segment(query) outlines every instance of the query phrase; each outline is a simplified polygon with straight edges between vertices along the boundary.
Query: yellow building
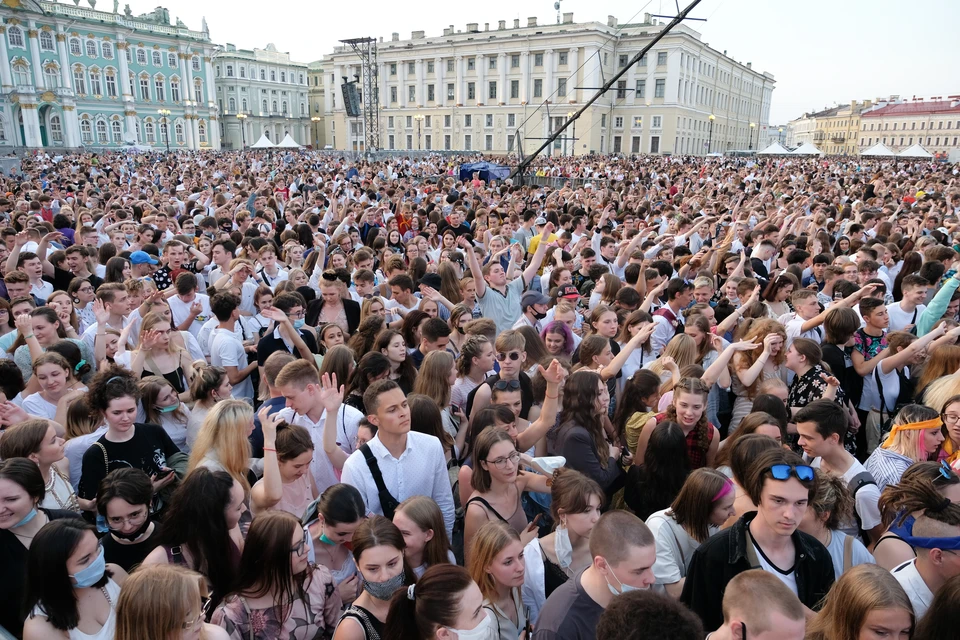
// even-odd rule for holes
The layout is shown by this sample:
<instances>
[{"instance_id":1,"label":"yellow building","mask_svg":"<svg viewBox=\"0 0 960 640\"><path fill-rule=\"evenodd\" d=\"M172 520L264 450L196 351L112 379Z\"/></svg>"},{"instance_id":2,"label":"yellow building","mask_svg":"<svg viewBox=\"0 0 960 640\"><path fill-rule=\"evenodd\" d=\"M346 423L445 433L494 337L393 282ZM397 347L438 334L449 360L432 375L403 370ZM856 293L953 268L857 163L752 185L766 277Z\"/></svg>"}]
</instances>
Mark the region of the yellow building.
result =
<instances>
[{"instance_id":1,"label":"yellow building","mask_svg":"<svg viewBox=\"0 0 960 640\"><path fill-rule=\"evenodd\" d=\"M328 144L325 127L325 119L324 102L326 90L324 84L324 66L322 61L318 60L308 64L308 97L310 120L310 129L309 144L316 149L322 149Z\"/></svg>"},{"instance_id":2,"label":"yellow building","mask_svg":"<svg viewBox=\"0 0 960 640\"><path fill-rule=\"evenodd\" d=\"M826 154L835 155L856 155L859 150L860 113L872 105L872 101L868 100L861 103L853 101L848 105L833 108L817 118L814 134L814 144Z\"/></svg>"}]
</instances>

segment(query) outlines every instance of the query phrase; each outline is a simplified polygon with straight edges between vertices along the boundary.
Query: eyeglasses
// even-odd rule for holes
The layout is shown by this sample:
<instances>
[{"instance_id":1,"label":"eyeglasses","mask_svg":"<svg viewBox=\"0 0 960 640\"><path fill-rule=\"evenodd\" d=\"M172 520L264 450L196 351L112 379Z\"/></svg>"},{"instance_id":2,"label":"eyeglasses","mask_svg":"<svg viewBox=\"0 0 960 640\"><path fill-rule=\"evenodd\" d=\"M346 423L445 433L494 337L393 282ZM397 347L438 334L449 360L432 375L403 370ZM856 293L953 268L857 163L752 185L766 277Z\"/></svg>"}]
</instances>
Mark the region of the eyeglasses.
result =
<instances>
[{"instance_id":1,"label":"eyeglasses","mask_svg":"<svg viewBox=\"0 0 960 640\"><path fill-rule=\"evenodd\" d=\"M815 476L813 467L806 465L777 464L772 466L770 470L772 477L777 480L782 481L788 480L792 474L798 479L802 481L813 481Z\"/></svg>"},{"instance_id":2,"label":"eyeglasses","mask_svg":"<svg viewBox=\"0 0 960 640\"><path fill-rule=\"evenodd\" d=\"M519 360L521 353L516 351L513 351L505 354L503 353L496 353L496 359L500 362L504 362L508 357L511 361L515 361Z\"/></svg>"},{"instance_id":3,"label":"eyeglasses","mask_svg":"<svg viewBox=\"0 0 960 640\"><path fill-rule=\"evenodd\" d=\"M141 525L147 514L146 507L126 517L108 517L107 520L109 525L113 528L118 528L126 524L133 526Z\"/></svg>"},{"instance_id":4,"label":"eyeglasses","mask_svg":"<svg viewBox=\"0 0 960 640\"><path fill-rule=\"evenodd\" d=\"M290 553L295 553L298 557L302 557L304 553L306 547L306 543L310 535L308 530L305 526L303 529L303 536L300 542L295 546L290 549Z\"/></svg>"},{"instance_id":5,"label":"eyeglasses","mask_svg":"<svg viewBox=\"0 0 960 640\"><path fill-rule=\"evenodd\" d=\"M297 319L303 319L305 316L305 312L301 311L298 313L288 313L286 314L288 318L296 320Z\"/></svg>"},{"instance_id":6,"label":"eyeglasses","mask_svg":"<svg viewBox=\"0 0 960 640\"><path fill-rule=\"evenodd\" d=\"M945 424L956 424L960 419L960 415L942 413L940 416L942 420Z\"/></svg>"},{"instance_id":7,"label":"eyeglasses","mask_svg":"<svg viewBox=\"0 0 960 640\"><path fill-rule=\"evenodd\" d=\"M207 598L196 619L184 621L181 625L181 630L184 631L194 630L203 622L206 616L205 609L209 601Z\"/></svg>"},{"instance_id":8,"label":"eyeglasses","mask_svg":"<svg viewBox=\"0 0 960 640\"><path fill-rule=\"evenodd\" d=\"M507 391L505 390L514 391L519 390L521 387L519 380L500 380L493 384L493 389L500 391Z\"/></svg>"},{"instance_id":9,"label":"eyeglasses","mask_svg":"<svg viewBox=\"0 0 960 640\"><path fill-rule=\"evenodd\" d=\"M487 464L492 464L501 470L506 469L508 462L515 466L519 461L521 457L520 452L515 452L507 456L498 458L493 461L487 460Z\"/></svg>"}]
</instances>

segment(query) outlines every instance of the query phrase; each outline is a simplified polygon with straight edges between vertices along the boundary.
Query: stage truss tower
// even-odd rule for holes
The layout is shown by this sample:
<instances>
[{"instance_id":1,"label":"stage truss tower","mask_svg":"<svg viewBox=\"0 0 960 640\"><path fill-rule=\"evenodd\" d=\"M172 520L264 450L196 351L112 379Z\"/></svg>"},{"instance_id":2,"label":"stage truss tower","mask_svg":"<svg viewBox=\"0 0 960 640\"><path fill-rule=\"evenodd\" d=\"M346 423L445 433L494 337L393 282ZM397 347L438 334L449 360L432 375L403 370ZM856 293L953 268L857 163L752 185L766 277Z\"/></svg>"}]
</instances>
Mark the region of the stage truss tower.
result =
<instances>
[{"instance_id":1,"label":"stage truss tower","mask_svg":"<svg viewBox=\"0 0 960 640\"><path fill-rule=\"evenodd\" d=\"M342 40L340 42L349 45L360 58L365 147L365 151L380 151L380 145L378 68L377 57L377 41L373 38L367 37Z\"/></svg>"}]
</instances>

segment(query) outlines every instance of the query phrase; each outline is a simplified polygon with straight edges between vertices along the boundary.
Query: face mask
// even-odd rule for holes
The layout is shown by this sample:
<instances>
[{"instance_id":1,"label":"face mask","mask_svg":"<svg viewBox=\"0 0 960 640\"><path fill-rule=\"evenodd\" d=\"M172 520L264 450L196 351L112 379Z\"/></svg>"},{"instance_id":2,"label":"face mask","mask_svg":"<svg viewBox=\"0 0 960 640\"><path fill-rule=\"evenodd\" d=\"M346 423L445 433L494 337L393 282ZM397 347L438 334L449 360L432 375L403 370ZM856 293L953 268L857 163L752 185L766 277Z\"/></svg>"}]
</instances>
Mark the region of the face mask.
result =
<instances>
[{"instance_id":1,"label":"face mask","mask_svg":"<svg viewBox=\"0 0 960 640\"><path fill-rule=\"evenodd\" d=\"M555 529L555 551L560 567L564 569L569 568L572 563L572 554L573 556L572 544L569 537L569 532L565 524L562 524Z\"/></svg>"},{"instance_id":2,"label":"face mask","mask_svg":"<svg viewBox=\"0 0 960 640\"><path fill-rule=\"evenodd\" d=\"M463 630L447 628L457 635L458 640L485 640L499 637L494 627L495 621L485 609L486 614L484 620L473 629L467 630Z\"/></svg>"},{"instance_id":3,"label":"face mask","mask_svg":"<svg viewBox=\"0 0 960 640\"><path fill-rule=\"evenodd\" d=\"M81 588L90 587L100 581L104 575L105 569L105 561L104 552L101 546L99 550L99 554L95 560L89 565L72 576L76 582L76 587Z\"/></svg>"},{"instance_id":4,"label":"face mask","mask_svg":"<svg viewBox=\"0 0 960 640\"><path fill-rule=\"evenodd\" d=\"M146 532L151 523L151 517L149 512L144 522L138 529L131 533L127 534L111 529L110 532L114 537L128 541L134 541Z\"/></svg>"},{"instance_id":5,"label":"face mask","mask_svg":"<svg viewBox=\"0 0 960 640\"><path fill-rule=\"evenodd\" d=\"M336 546L337 543L332 540L326 536L325 532L321 531L321 535L317 538L321 543L332 546Z\"/></svg>"},{"instance_id":6,"label":"face mask","mask_svg":"<svg viewBox=\"0 0 960 640\"><path fill-rule=\"evenodd\" d=\"M293 327L298 330L302 328L305 324L305 319L298 319L293 322Z\"/></svg>"},{"instance_id":7,"label":"face mask","mask_svg":"<svg viewBox=\"0 0 960 640\"><path fill-rule=\"evenodd\" d=\"M24 518L12 527L13 529L23 526L27 524L35 518L38 512L35 506Z\"/></svg>"},{"instance_id":8,"label":"face mask","mask_svg":"<svg viewBox=\"0 0 960 640\"><path fill-rule=\"evenodd\" d=\"M612 594L616 596L626 592L641 590L640 588L625 584L620 581L611 570L610 573L617 581L620 585L620 590L615 589L609 582L607 579L608 588Z\"/></svg>"},{"instance_id":9,"label":"face mask","mask_svg":"<svg viewBox=\"0 0 960 640\"><path fill-rule=\"evenodd\" d=\"M540 320L546 317L546 313L540 313L535 311L534 310L533 315L537 320Z\"/></svg>"},{"instance_id":10,"label":"face mask","mask_svg":"<svg viewBox=\"0 0 960 640\"><path fill-rule=\"evenodd\" d=\"M176 403L170 406L164 407L156 407L157 411L162 414L171 413L175 411L179 408L180 404L179 398Z\"/></svg>"},{"instance_id":11,"label":"face mask","mask_svg":"<svg viewBox=\"0 0 960 640\"><path fill-rule=\"evenodd\" d=\"M401 571L398 575L383 582L370 582L361 576L363 589L367 591L371 596L379 600L385 601L390 600L395 591L401 588L404 582L404 571Z\"/></svg>"},{"instance_id":12,"label":"face mask","mask_svg":"<svg viewBox=\"0 0 960 640\"><path fill-rule=\"evenodd\" d=\"M132 242L135 238L135 234L125 234L125 239Z\"/></svg>"},{"instance_id":13,"label":"face mask","mask_svg":"<svg viewBox=\"0 0 960 640\"><path fill-rule=\"evenodd\" d=\"M82 224L82 226L88 228L93 227L93 222L91 221L84 221Z\"/></svg>"},{"instance_id":14,"label":"face mask","mask_svg":"<svg viewBox=\"0 0 960 640\"><path fill-rule=\"evenodd\" d=\"M465 329L462 327L457 327L457 331L462 335L465 335Z\"/></svg>"}]
</instances>

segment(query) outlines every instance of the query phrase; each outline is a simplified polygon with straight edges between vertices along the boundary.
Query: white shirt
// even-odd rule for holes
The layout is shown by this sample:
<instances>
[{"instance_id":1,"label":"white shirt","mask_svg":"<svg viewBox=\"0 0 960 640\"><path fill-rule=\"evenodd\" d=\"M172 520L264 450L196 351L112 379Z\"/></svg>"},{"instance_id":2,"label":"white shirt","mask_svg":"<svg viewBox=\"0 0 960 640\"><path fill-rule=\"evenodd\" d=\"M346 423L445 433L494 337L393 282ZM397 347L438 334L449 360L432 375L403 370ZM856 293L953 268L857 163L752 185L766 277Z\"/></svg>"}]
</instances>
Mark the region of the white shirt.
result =
<instances>
[{"instance_id":1,"label":"white shirt","mask_svg":"<svg viewBox=\"0 0 960 640\"><path fill-rule=\"evenodd\" d=\"M823 331L821 326L815 327L807 331L803 332L802 327L806 320L802 319L799 315L792 313L780 317L779 322L784 325L787 337L787 347L797 338L805 338L813 340L819 344L822 342L822 335Z\"/></svg>"},{"instance_id":2,"label":"white shirt","mask_svg":"<svg viewBox=\"0 0 960 640\"><path fill-rule=\"evenodd\" d=\"M65 455L69 462L70 474L70 481L75 491L77 491L82 472L82 458L88 448L107 432L107 426L104 424L92 433L79 436L67 440L65 444Z\"/></svg>"},{"instance_id":3,"label":"white shirt","mask_svg":"<svg viewBox=\"0 0 960 640\"><path fill-rule=\"evenodd\" d=\"M934 595L916 569L916 559L912 559L894 568L891 573L904 589L913 607L916 618L920 619L931 605Z\"/></svg>"},{"instance_id":4,"label":"white shirt","mask_svg":"<svg viewBox=\"0 0 960 640\"><path fill-rule=\"evenodd\" d=\"M884 402L885 408L884 413L894 412L900 391L900 380L895 366L888 372L884 372L882 361L876 365L875 373L862 377L864 381L861 402L859 408L864 411L875 410L879 411L881 407L879 391L875 374L879 373L880 382L883 388ZM903 372L906 378L910 377L909 367L904 367Z\"/></svg>"},{"instance_id":5,"label":"white shirt","mask_svg":"<svg viewBox=\"0 0 960 640\"><path fill-rule=\"evenodd\" d=\"M796 579L795 564L789 572L785 573L769 562L758 545L755 544L752 540L748 540L748 544L752 544L757 553L757 557L763 570L775 576L795 594L799 594Z\"/></svg>"},{"instance_id":6,"label":"white shirt","mask_svg":"<svg viewBox=\"0 0 960 640\"><path fill-rule=\"evenodd\" d=\"M861 521L862 528L867 531L881 524L881 516L878 504L880 496L880 488L875 484L863 484L856 493L855 500L856 511ZM851 465L842 476L843 482L848 486L855 476L866 471L862 463L853 457ZM822 458L817 457L809 464L815 468L821 468ZM848 533L854 533L847 530L848 523L844 523L844 530Z\"/></svg>"},{"instance_id":7,"label":"white shirt","mask_svg":"<svg viewBox=\"0 0 960 640\"><path fill-rule=\"evenodd\" d=\"M49 297L54 293L53 284L42 280L39 285L31 285L31 294L37 297L42 302L46 302Z\"/></svg>"},{"instance_id":8,"label":"white shirt","mask_svg":"<svg viewBox=\"0 0 960 640\"><path fill-rule=\"evenodd\" d=\"M834 566L835 574L835 578L839 579L843 572L844 568L844 551L845 541L848 535L841 531L832 531L830 543L826 547L831 557ZM851 568L860 564L875 564L875 559L866 548L858 539L854 538L852 543L851 554Z\"/></svg>"},{"instance_id":9,"label":"white shirt","mask_svg":"<svg viewBox=\"0 0 960 640\"><path fill-rule=\"evenodd\" d=\"M653 321L656 326L650 339L651 348L653 353L657 355L661 354L667 345L677 333L677 329L667 317L660 315L653 315ZM682 323L682 316L678 313L677 321Z\"/></svg>"},{"instance_id":10,"label":"white shirt","mask_svg":"<svg viewBox=\"0 0 960 640\"><path fill-rule=\"evenodd\" d=\"M915 325L917 321L922 315L926 308L926 305L921 304L916 307L915 311L908 312L901 309L902 301L887 306L889 318L889 331L900 331L909 325Z\"/></svg>"},{"instance_id":11,"label":"white shirt","mask_svg":"<svg viewBox=\"0 0 960 640\"><path fill-rule=\"evenodd\" d=\"M442 511L448 535L451 536L454 522L454 506L452 492L443 449L439 439L433 436L411 431L407 435L406 449L397 460L380 441L378 436L367 443L377 462L387 489L397 501L402 502L408 498L420 495L432 497ZM356 487L360 492L370 514L383 515L376 485L371 474L362 451L356 450L348 459L343 467L342 482Z\"/></svg>"},{"instance_id":12,"label":"white shirt","mask_svg":"<svg viewBox=\"0 0 960 640\"><path fill-rule=\"evenodd\" d=\"M302 426L310 432L315 448L315 452L310 465L319 493L323 493L329 487L341 481L323 447L323 432L326 416L326 410L322 413L320 418L315 424L308 415L295 413L292 408L284 408L279 411L277 415L291 424ZM337 413L337 444L345 453L350 454L353 450L362 414L354 408L343 403ZM376 497L376 488L372 494ZM348 483L344 478L343 482Z\"/></svg>"},{"instance_id":13,"label":"white shirt","mask_svg":"<svg viewBox=\"0 0 960 640\"><path fill-rule=\"evenodd\" d=\"M677 523L674 517L666 514L671 509L667 508L656 512L650 515L646 523L654 537L656 545L656 561L653 568L657 586L662 590L664 585L677 583L686 576L686 567L694 553L701 544L690 536L684 528ZM708 526L710 536L717 531L718 527Z\"/></svg>"},{"instance_id":14,"label":"white shirt","mask_svg":"<svg viewBox=\"0 0 960 640\"><path fill-rule=\"evenodd\" d=\"M210 363L215 366L226 367L236 367L238 371L244 369L248 363L248 358L241 339L236 333L216 327L211 333L210 348ZM253 384L249 375L241 381L233 386L230 396L240 399L254 399L254 393Z\"/></svg>"},{"instance_id":15,"label":"white shirt","mask_svg":"<svg viewBox=\"0 0 960 640\"><path fill-rule=\"evenodd\" d=\"M94 352L96 335L97 335L98 324L96 321L82 333L81 340L88 345L91 352ZM125 317L120 328L108 324L108 328L112 328L121 331L129 322Z\"/></svg>"},{"instance_id":16,"label":"white shirt","mask_svg":"<svg viewBox=\"0 0 960 640\"><path fill-rule=\"evenodd\" d=\"M42 397L38 391L25 397L22 402L21 407L30 415L51 420L55 420L57 405L49 402Z\"/></svg>"},{"instance_id":17,"label":"white shirt","mask_svg":"<svg viewBox=\"0 0 960 640\"><path fill-rule=\"evenodd\" d=\"M204 323L208 321L213 316L209 304L209 297L204 294L195 294L195 299L188 303L181 300L179 296L173 296L167 300L171 310L173 322L176 327L180 327L190 316L190 308L196 302L201 303L201 312L194 319L187 329L195 338L199 335Z\"/></svg>"}]
</instances>

